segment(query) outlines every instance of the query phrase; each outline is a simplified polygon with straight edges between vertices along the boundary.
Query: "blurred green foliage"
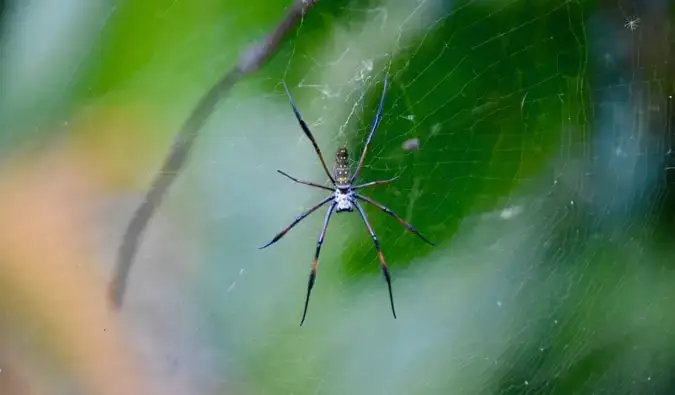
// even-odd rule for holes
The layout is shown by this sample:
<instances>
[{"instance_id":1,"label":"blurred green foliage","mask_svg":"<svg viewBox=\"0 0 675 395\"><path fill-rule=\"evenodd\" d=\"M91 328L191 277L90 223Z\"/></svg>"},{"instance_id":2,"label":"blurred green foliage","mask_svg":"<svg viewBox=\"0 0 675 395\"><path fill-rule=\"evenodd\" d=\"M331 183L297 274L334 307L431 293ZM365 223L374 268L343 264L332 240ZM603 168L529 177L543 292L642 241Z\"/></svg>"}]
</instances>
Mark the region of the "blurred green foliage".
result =
<instances>
[{"instance_id":1,"label":"blurred green foliage","mask_svg":"<svg viewBox=\"0 0 675 395\"><path fill-rule=\"evenodd\" d=\"M404 213L413 204L410 195L415 194L413 223L439 240L451 238L464 217L472 212L489 211L516 187L537 174L561 143L561 124L585 126L586 48L578 36L583 33L584 16L590 9L578 3L563 4L558 1L544 1L535 4L519 2L490 13L490 7L455 4L457 10L431 27L422 44L399 54L393 66L395 77L390 93L386 117L374 142L373 155L368 159L379 168L398 168L397 163L405 162L402 178L392 187L367 191L375 200L387 202L394 211ZM394 264L403 264L431 250L413 237L400 237L401 231L390 219L378 214L373 216L373 226L379 230ZM399 147L409 138L420 138L421 152L405 153ZM366 171L362 173L365 180L391 177L391 172ZM355 274L363 263L351 261L347 270ZM374 104L364 119L373 119ZM372 249L369 244L361 243L359 249ZM361 140L352 144L360 149Z\"/></svg>"}]
</instances>

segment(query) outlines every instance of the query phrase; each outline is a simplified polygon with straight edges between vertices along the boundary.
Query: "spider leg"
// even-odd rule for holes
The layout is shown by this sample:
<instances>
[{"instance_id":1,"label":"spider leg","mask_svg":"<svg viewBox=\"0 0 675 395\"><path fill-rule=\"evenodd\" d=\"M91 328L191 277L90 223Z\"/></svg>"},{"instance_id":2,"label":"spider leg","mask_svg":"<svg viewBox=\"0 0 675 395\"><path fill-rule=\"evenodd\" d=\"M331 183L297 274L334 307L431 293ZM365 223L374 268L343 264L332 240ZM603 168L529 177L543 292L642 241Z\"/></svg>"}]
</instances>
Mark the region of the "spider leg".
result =
<instances>
[{"instance_id":1,"label":"spider leg","mask_svg":"<svg viewBox=\"0 0 675 395\"><path fill-rule=\"evenodd\" d=\"M370 182L352 187L351 190L356 190L372 186L388 184L398 179L400 177L398 176L385 180L379 180Z\"/></svg>"},{"instance_id":2,"label":"spider leg","mask_svg":"<svg viewBox=\"0 0 675 395\"><path fill-rule=\"evenodd\" d=\"M370 224L364 211L361 206L357 201L353 201L354 204L362 218L366 226L368 231L372 238L376 249L377 250L378 258L380 262L380 266L388 286L389 295L392 312L395 319L396 319L396 314L394 304L391 282L391 279L388 268L386 263L377 237Z\"/></svg>"},{"instance_id":3,"label":"spider leg","mask_svg":"<svg viewBox=\"0 0 675 395\"><path fill-rule=\"evenodd\" d=\"M277 234L271 241L264 245L258 248L263 249L273 244L283 237L285 234L297 224L320 207L329 201L334 198L333 195L330 195L324 199L319 203L301 214L289 225Z\"/></svg>"},{"instance_id":4,"label":"spider leg","mask_svg":"<svg viewBox=\"0 0 675 395\"><path fill-rule=\"evenodd\" d=\"M283 86L288 97L290 103L292 107L294 113L303 131L310 140L321 162L326 174L333 184L335 184L335 181L332 175L327 166L320 149L309 128L305 121L303 119L298 109L297 108L285 82L283 82Z\"/></svg>"},{"instance_id":5,"label":"spider leg","mask_svg":"<svg viewBox=\"0 0 675 395\"><path fill-rule=\"evenodd\" d=\"M399 216L391 210L385 206L370 199L364 196L359 194L355 194L356 198L364 201L378 208L395 219L408 230L413 233L419 237L424 241L430 245L435 246L436 244L430 241L425 237L414 227Z\"/></svg>"},{"instance_id":6,"label":"spider leg","mask_svg":"<svg viewBox=\"0 0 675 395\"><path fill-rule=\"evenodd\" d=\"M298 183L318 188L331 191L334 191L334 189L321 185L312 182L300 180L294 177L293 177L286 173L280 170L277 170L277 172L285 176L295 182Z\"/></svg>"},{"instance_id":7,"label":"spider leg","mask_svg":"<svg viewBox=\"0 0 675 395\"><path fill-rule=\"evenodd\" d=\"M376 116L371 127L370 133L367 139L361 156L358 165L353 174L349 182L350 184L354 182L357 178L358 174L362 167L368 150L369 145L371 141L375 131L378 127L383 109L385 95L387 88L388 84L388 80L386 76L385 76L383 84L382 94Z\"/></svg>"},{"instance_id":8,"label":"spider leg","mask_svg":"<svg viewBox=\"0 0 675 395\"><path fill-rule=\"evenodd\" d=\"M318 240L314 259L312 262L312 267L309 278L306 298L301 322L299 326L302 326L305 320L308 308L308 305L312 288L313 288L315 282L319 255L330 218L333 212L335 207L335 203L332 203L329 208L326 214L324 221L323 227Z\"/></svg>"}]
</instances>

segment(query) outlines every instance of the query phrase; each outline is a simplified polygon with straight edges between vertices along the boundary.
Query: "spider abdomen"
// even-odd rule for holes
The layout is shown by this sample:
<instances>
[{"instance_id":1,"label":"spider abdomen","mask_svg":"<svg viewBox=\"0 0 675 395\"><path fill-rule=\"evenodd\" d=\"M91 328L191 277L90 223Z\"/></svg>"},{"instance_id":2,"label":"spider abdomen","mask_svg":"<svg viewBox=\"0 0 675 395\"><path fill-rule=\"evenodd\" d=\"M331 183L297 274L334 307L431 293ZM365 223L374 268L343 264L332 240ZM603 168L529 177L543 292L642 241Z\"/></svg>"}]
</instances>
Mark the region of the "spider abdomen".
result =
<instances>
[{"instance_id":1,"label":"spider abdomen","mask_svg":"<svg viewBox=\"0 0 675 395\"><path fill-rule=\"evenodd\" d=\"M348 189L345 191L338 189L337 188L334 194L334 200L337 213L347 211L351 212L354 209L353 204L354 193Z\"/></svg>"},{"instance_id":2,"label":"spider abdomen","mask_svg":"<svg viewBox=\"0 0 675 395\"><path fill-rule=\"evenodd\" d=\"M348 184L350 176L349 166L348 162L349 156L347 148L343 147L338 150L336 154L336 166L334 171L336 184L340 185L344 185Z\"/></svg>"}]
</instances>

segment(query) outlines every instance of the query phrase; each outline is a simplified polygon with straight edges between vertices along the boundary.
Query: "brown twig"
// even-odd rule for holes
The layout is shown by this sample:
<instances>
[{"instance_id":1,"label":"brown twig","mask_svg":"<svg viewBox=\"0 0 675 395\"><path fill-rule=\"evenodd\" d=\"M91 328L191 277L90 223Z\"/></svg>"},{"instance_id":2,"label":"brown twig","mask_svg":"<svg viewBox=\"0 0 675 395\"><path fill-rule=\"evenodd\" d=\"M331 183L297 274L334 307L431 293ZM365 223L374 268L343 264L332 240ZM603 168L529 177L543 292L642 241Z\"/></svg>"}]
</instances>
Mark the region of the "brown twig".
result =
<instances>
[{"instance_id":1,"label":"brown twig","mask_svg":"<svg viewBox=\"0 0 675 395\"><path fill-rule=\"evenodd\" d=\"M236 65L221 78L200 100L183 125L174 142L169 155L152 184L141 205L135 212L128 226L119 249L114 275L109 285L109 297L114 309L121 307L131 265L143 233L149 221L162 201L172 183L182 170L198 132L215 107L219 100L227 94L238 81L262 67L277 51L282 41L312 7L316 4L319 0L296 0L276 29L260 42L253 45L243 53Z\"/></svg>"}]
</instances>

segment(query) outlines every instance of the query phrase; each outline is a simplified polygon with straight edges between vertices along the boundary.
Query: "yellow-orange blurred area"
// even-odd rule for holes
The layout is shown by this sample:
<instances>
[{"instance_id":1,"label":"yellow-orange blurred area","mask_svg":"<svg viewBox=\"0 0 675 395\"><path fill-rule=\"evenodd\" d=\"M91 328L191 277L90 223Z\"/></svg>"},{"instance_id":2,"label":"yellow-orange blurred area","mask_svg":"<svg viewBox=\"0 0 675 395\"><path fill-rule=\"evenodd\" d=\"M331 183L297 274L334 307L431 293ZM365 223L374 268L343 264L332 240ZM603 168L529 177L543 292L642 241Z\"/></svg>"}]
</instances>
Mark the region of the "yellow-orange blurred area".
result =
<instances>
[{"instance_id":1,"label":"yellow-orange blurred area","mask_svg":"<svg viewBox=\"0 0 675 395\"><path fill-rule=\"evenodd\" d=\"M53 393L53 379L58 376L59 385L71 386L84 394L151 394L150 383L143 382L144 368L126 338L117 313L109 310L105 291L109 275L90 239L93 229L91 211L95 203L110 193L131 186L140 167L149 165L150 160L138 160L151 144L140 137L149 135L148 130L156 127L143 110L138 108L105 108L90 110L71 121L68 132L39 149L4 161L0 171L0 349L0 395L46 394Z\"/></svg>"}]
</instances>

